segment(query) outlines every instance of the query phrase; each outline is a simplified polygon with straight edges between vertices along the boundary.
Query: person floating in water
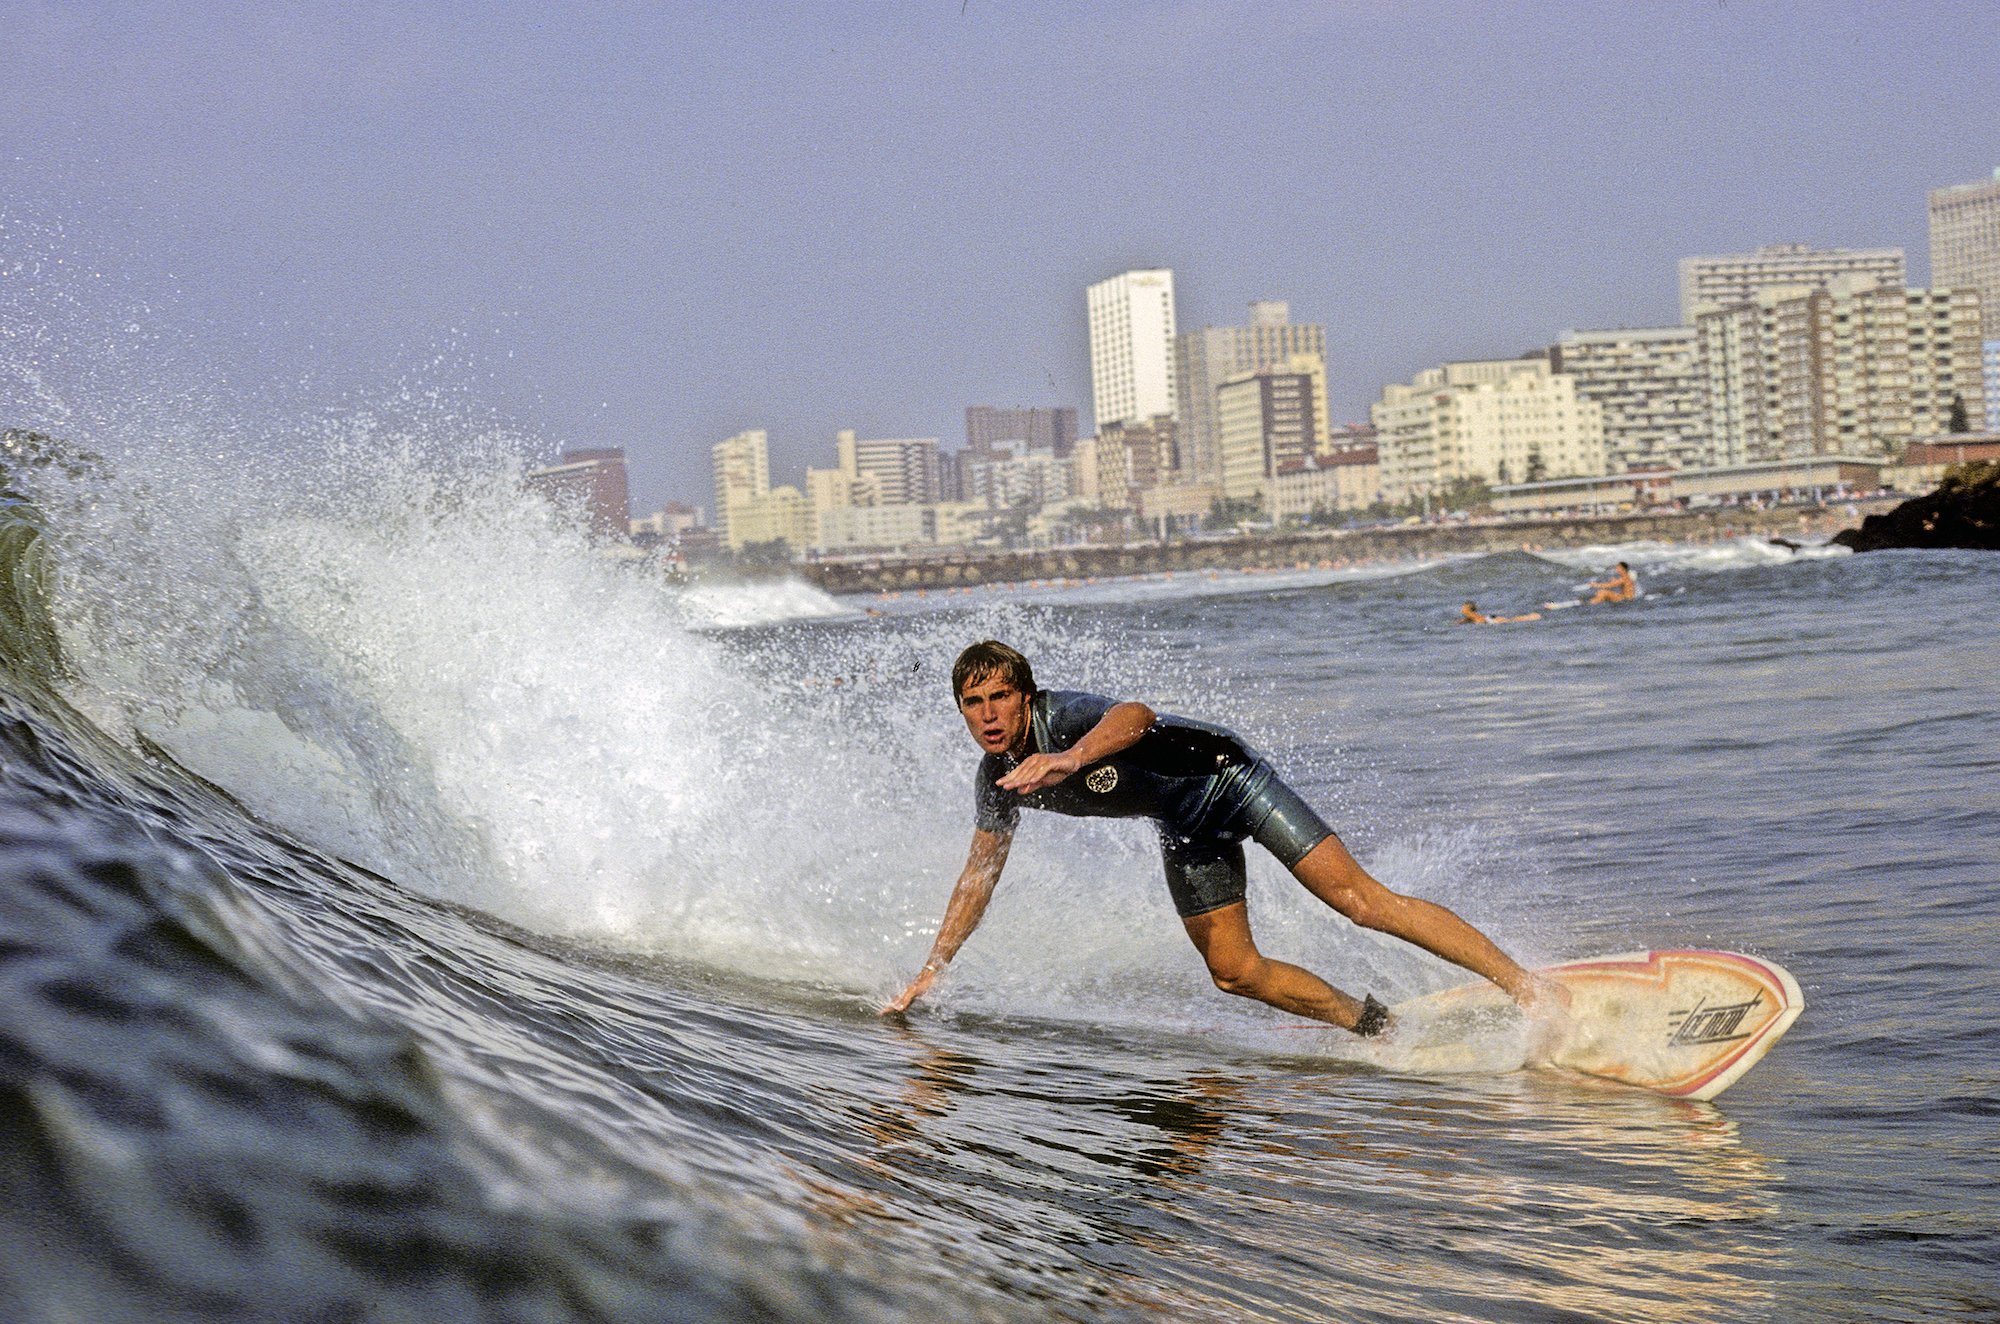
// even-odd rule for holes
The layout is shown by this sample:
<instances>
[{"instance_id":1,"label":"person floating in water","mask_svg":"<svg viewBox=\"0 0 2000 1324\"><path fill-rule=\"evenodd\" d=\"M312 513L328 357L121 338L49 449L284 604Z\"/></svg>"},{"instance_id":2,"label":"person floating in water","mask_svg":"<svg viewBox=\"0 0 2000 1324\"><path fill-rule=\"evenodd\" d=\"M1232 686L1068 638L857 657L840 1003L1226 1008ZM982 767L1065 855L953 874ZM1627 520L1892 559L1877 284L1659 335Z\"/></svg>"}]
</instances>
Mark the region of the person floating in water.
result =
<instances>
[{"instance_id":1,"label":"person floating in water","mask_svg":"<svg viewBox=\"0 0 2000 1324\"><path fill-rule=\"evenodd\" d=\"M1470 924L1444 906L1394 892L1366 873L1322 819L1231 731L1202 721L1156 714L1145 704L1037 687L1028 658L1001 642L988 640L965 649L953 667L952 686L961 717L984 754L976 779L975 826L967 861L956 883L926 963L883 1013L901 1013L927 992L978 925L999 882L1023 807L1077 816L1150 818L1158 827L1168 889L1186 930L1219 989L1367 1036L1385 1029L1388 1010L1371 995L1358 1000L1306 970L1262 955L1254 942L1247 914L1244 839L1252 839L1275 855L1315 897L1362 927L1391 934L1492 981L1535 1016L1559 1017L1568 1003L1566 990L1517 964Z\"/></svg>"},{"instance_id":2,"label":"person floating in water","mask_svg":"<svg viewBox=\"0 0 2000 1324\"><path fill-rule=\"evenodd\" d=\"M1599 591L1585 605L1591 605L1630 600L1637 596L1638 590L1637 582L1626 562L1618 561L1613 579L1602 582L1592 582L1588 587Z\"/></svg>"},{"instance_id":3,"label":"person floating in water","mask_svg":"<svg viewBox=\"0 0 2000 1324\"><path fill-rule=\"evenodd\" d=\"M1479 611L1474 602L1468 600L1462 606L1462 615L1460 623L1506 623L1531 621L1543 619L1541 612L1533 612L1515 616L1491 616Z\"/></svg>"}]
</instances>

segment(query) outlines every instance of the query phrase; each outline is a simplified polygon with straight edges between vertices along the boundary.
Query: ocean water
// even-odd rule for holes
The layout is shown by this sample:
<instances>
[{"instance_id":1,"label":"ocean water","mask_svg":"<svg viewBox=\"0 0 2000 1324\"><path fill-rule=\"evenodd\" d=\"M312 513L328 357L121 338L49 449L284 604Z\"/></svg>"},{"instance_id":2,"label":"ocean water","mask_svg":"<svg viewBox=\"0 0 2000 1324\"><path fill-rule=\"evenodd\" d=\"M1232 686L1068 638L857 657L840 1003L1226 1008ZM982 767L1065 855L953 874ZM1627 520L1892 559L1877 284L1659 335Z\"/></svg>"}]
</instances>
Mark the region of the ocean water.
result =
<instances>
[{"instance_id":1,"label":"ocean water","mask_svg":"<svg viewBox=\"0 0 2000 1324\"><path fill-rule=\"evenodd\" d=\"M5 508L0 745L0 1315L12 1321L1129 1320L2000 1320L2000 1037L1992 1004L2000 963L2000 557L1650 543L1332 571L1196 576L839 602L798 583L687 591L591 552L492 471L356 444L289 495L190 476L188 452L26 472L27 505ZM1214 991L1170 911L1149 834L1135 826L1028 816L988 918L933 997L900 1021L876 1013L922 960L969 837L973 749L952 711L946 672L960 646L993 635L1028 650L1045 685L1101 690L1232 725L1273 759L1385 882L1447 903L1530 963L1657 946L1723 946L1779 961L1801 980L1808 1008L1773 1054L1712 1105L1514 1068L1440 1076ZM1390 1001L1450 986L1463 975L1326 912L1259 854L1250 905L1263 948ZM1453 625L1461 600L1506 613L1564 599L1622 557L1639 571L1644 599L1497 627Z\"/></svg>"}]
</instances>

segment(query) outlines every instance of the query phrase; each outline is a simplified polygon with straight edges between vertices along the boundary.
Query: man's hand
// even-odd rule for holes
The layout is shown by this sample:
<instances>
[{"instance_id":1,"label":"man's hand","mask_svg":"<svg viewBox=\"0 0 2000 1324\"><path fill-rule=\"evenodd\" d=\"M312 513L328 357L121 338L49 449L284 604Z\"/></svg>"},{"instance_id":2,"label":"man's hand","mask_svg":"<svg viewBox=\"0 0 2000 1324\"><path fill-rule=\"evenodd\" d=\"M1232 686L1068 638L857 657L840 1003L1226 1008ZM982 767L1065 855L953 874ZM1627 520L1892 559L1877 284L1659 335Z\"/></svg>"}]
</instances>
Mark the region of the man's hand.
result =
<instances>
[{"instance_id":1,"label":"man's hand","mask_svg":"<svg viewBox=\"0 0 2000 1324\"><path fill-rule=\"evenodd\" d=\"M925 966L907 988L880 1011L882 1015L902 1014L932 986L941 968L933 962Z\"/></svg>"},{"instance_id":2,"label":"man's hand","mask_svg":"<svg viewBox=\"0 0 2000 1324\"><path fill-rule=\"evenodd\" d=\"M1071 750L1053 754L1037 753L1027 756L1017 766L996 782L997 787L1026 794L1061 782L1083 765Z\"/></svg>"}]
</instances>

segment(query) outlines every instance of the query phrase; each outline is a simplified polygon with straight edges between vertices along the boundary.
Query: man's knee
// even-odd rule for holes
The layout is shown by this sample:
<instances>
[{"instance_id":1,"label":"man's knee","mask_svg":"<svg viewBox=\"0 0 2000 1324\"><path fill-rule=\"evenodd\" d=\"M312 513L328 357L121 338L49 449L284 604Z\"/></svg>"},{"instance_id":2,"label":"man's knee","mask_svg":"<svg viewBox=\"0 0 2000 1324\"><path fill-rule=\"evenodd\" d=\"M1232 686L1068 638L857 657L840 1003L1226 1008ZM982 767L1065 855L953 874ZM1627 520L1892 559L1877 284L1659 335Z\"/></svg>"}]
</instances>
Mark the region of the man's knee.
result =
<instances>
[{"instance_id":1,"label":"man's knee","mask_svg":"<svg viewBox=\"0 0 2000 1324\"><path fill-rule=\"evenodd\" d=\"M1326 903L1359 927L1372 930L1382 930L1388 922L1388 912L1396 896L1379 882L1369 879L1345 882L1323 890L1319 893Z\"/></svg>"},{"instance_id":2,"label":"man's knee","mask_svg":"<svg viewBox=\"0 0 2000 1324\"><path fill-rule=\"evenodd\" d=\"M1257 989L1261 987L1264 962L1260 954L1235 954L1228 959L1210 958L1207 963L1212 981L1219 990L1238 996L1255 997Z\"/></svg>"}]
</instances>

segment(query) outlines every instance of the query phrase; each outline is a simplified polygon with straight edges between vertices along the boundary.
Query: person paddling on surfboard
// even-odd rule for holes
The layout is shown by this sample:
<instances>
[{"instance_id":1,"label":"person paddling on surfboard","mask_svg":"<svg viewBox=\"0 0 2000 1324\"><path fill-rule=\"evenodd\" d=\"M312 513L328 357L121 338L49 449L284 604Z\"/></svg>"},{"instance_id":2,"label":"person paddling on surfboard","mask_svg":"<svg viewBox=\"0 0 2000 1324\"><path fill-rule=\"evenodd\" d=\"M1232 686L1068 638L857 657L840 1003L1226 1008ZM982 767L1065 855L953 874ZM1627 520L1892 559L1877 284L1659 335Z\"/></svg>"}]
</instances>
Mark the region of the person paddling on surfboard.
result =
<instances>
[{"instance_id":1,"label":"person paddling on surfboard","mask_svg":"<svg viewBox=\"0 0 2000 1324\"><path fill-rule=\"evenodd\" d=\"M1599 591L1585 605L1595 605L1605 603L1630 600L1636 596L1638 591L1636 580L1626 562L1618 561L1613 578L1603 582L1591 582L1588 587Z\"/></svg>"},{"instance_id":2,"label":"person paddling on surfboard","mask_svg":"<svg viewBox=\"0 0 2000 1324\"><path fill-rule=\"evenodd\" d=\"M1393 892L1364 871L1320 817L1232 732L1205 722L1156 714L1144 704L1082 693L1038 690L1027 657L990 639L963 650L952 671L953 693L968 729L985 754L976 779L976 828L966 864L955 886L928 959L914 980L882 1011L899 1014L924 995L976 928L999 881L1022 806L1076 816L1151 818L1158 826L1169 893L1217 988L1367 1036L1381 1033L1389 1021L1386 1007L1372 996L1357 1000L1307 970L1263 956L1253 941L1246 910L1245 837L1269 849L1313 895L1360 926L1391 934L1494 982L1533 1015L1560 1016L1568 991L1517 964L1457 914L1435 903Z\"/></svg>"},{"instance_id":3,"label":"person paddling on surfboard","mask_svg":"<svg viewBox=\"0 0 2000 1324\"><path fill-rule=\"evenodd\" d=\"M1534 621L1542 619L1541 612L1533 612L1515 616L1492 616L1480 611L1473 601L1468 600L1462 605L1460 623L1508 623Z\"/></svg>"}]
</instances>

